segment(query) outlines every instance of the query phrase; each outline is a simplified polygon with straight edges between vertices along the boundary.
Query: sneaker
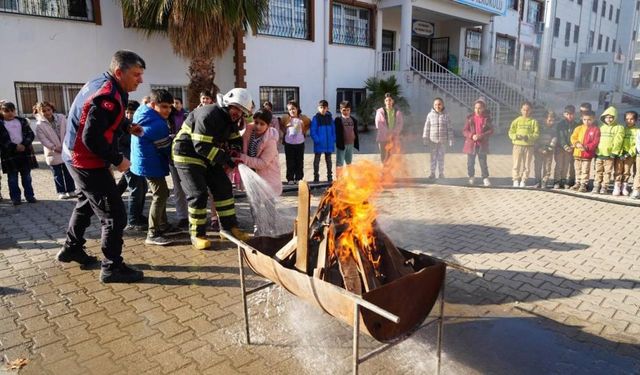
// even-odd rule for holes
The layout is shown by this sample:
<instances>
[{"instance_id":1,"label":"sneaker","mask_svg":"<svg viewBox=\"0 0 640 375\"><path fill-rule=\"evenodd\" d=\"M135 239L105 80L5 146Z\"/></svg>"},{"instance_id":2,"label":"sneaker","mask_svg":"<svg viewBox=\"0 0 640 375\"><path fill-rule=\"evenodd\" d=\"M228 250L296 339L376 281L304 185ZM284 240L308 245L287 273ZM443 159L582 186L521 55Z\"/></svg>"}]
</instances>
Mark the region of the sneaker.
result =
<instances>
[{"instance_id":1,"label":"sneaker","mask_svg":"<svg viewBox=\"0 0 640 375\"><path fill-rule=\"evenodd\" d=\"M526 183L525 180L521 180L523 181L520 181L519 187L522 188L526 187Z\"/></svg>"},{"instance_id":2,"label":"sneaker","mask_svg":"<svg viewBox=\"0 0 640 375\"><path fill-rule=\"evenodd\" d=\"M77 194L74 192L69 192L65 193L67 197L67 199L70 199L77 198Z\"/></svg>"},{"instance_id":3,"label":"sneaker","mask_svg":"<svg viewBox=\"0 0 640 375\"><path fill-rule=\"evenodd\" d=\"M601 187L603 188L601 188L599 193L604 195L605 194L609 193L608 192L608 191L607 187L603 186Z\"/></svg>"},{"instance_id":4,"label":"sneaker","mask_svg":"<svg viewBox=\"0 0 640 375\"><path fill-rule=\"evenodd\" d=\"M630 198L634 199L638 199L640 196L640 191L636 189L634 189L631 194L630 197Z\"/></svg>"},{"instance_id":5,"label":"sneaker","mask_svg":"<svg viewBox=\"0 0 640 375\"><path fill-rule=\"evenodd\" d=\"M614 189L612 193L613 196L620 196L621 194L621 184L619 183L615 183L614 185Z\"/></svg>"},{"instance_id":6,"label":"sneaker","mask_svg":"<svg viewBox=\"0 0 640 375\"><path fill-rule=\"evenodd\" d=\"M129 283L138 281L142 280L144 276L143 272L134 268L127 266L124 262L119 264L111 264L107 266L102 265L100 276L100 281L104 283Z\"/></svg>"},{"instance_id":7,"label":"sneaker","mask_svg":"<svg viewBox=\"0 0 640 375\"><path fill-rule=\"evenodd\" d=\"M250 239L250 236L237 227L232 227L230 231L233 236L239 240L244 242Z\"/></svg>"},{"instance_id":8,"label":"sneaker","mask_svg":"<svg viewBox=\"0 0 640 375\"><path fill-rule=\"evenodd\" d=\"M161 235L166 236L171 236L178 235L184 233L185 233L186 230L176 225L172 224L167 224L167 225L164 230L160 231Z\"/></svg>"},{"instance_id":9,"label":"sneaker","mask_svg":"<svg viewBox=\"0 0 640 375\"><path fill-rule=\"evenodd\" d=\"M203 237L191 236L191 239L192 247L197 250L205 250L210 248L211 246L211 241L206 238Z\"/></svg>"},{"instance_id":10,"label":"sneaker","mask_svg":"<svg viewBox=\"0 0 640 375\"><path fill-rule=\"evenodd\" d=\"M555 183L553 187L553 189L560 189L561 187L562 186L558 183Z\"/></svg>"},{"instance_id":11,"label":"sneaker","mask_svg":"<svg viewBox=\"0 0 640 375\"><path fill-rule=\"evenodd\" d=\"M577 184L575 184L568 189L572 190L577 191L580 189L581 185L576 183Z\"/></svg>"},{"instance_id":12,"label":"sneaker","mask_svg":"<svg viewBox=\"0 0 640 375\"><path fill-rule=\"evenodd\" d=\"M22 204L21 200L12 200L12 204L15 206L21 205Z\"/></svg>"},{"instance_id":13,"label":"sneaker","mask_svg":"<svg viewBox=\"0 0 640 375\"><path fill-rule=\"evenodd\" d=\"M484 178L483 181L483 185L487 187L492 185L491 184L491 183L489 178Z\"/></svg>"},{"instance_id":14,"label":"sneaker","mask_svg":"<svg viewBox=\"0 0 640 375\"><path fill-rule=\"evenodd\" d=\"M628 183L623 183L622 186L621 194L624 196L629 196Z\"/></svg>"},{"instance_id":15,"label":"sneaker","mask_svg":"<svg viewBox=\"0 0 640 375\"><path fill-rule=\"evenodd\" d=\"M474 177L470 177L468 180L468 184L470 185L474 185L475 181L475 178Z\"/></svg>"},{"instance_id":16,"label":"sneaker","mask_svg":"<svg viewBox=\"0 0 640 375\"><path fill-rule=\"evenodd\" d=\"M431 181L435 180L436 178L435 173L434 175L433 173L429 175L427 179Z\"/></svg>"},{"instance_id":17,"label":"sneaker","mask_svg":"<svg viewBox=\"0 0 640 375\"><path fill-rule=\"evenodd\" d=\"M577 191L581 193L584 193L588 191L586 184L582 184L584 185L580 185Z\"/></svg>"},{"instance_id":18,"label":"sneaker","mask_svg":"<svg viewBox=\"0 0 640 375\"><path fill-rule=\"evenodd\" d=\"M34 197L30 197L32 198L28 198L26 199L28 203L37 203L37 199Z\"/></svg>"},{"instance_id":19,"label":"sneaker","mask_svg":"<svg viewBox=\"0 0 640 375\"><path fill-rule=\"evenodd\" d=\"M80 248L76 248L76 251L65 246L56 254L56 259L61 262L68 263L73 261L78 263L82 265L88 265L93 264L98 262L98 258L94 256L88 255L85 251L84 247Z\"/></svg>"},{"instance_id":20,"label":"sneaker","mask_svg":"<svg viewBox=\"0 0 640 375\"><path fill-rule=\"evenodd\" d=\"M153 236L152 235L148 235L144 243L147 245L152 245L165 246L169 245L173 243L173 241L161 235L157 235Z\"/></svg>"},{"instance_id":21,"label":"sneaker","mask_svg":"<svg viewBox=\"0 0 640 375\"><path fill-rule=\"evenodd\" d=\"M289 181L286 183L289 185L295 185L296 184L295 181L291 181L293 180Z\"/></svg>"},{"instance_id":22,"label":"sneaker","mask_svg":"<svg viewBox=\"0 0 640 375\"><path fill-rule=\"evenodd\" d=\"M219 220L215 219L217 220L212 220L210 226L210 230L215 234L219 234L220 230L220 227Z\"/></svg>"},{"instance_id":23,"label":"sneaker","mask_svg":"<svg viewBox=\"0 0 640 375\"><path fill-rule=\"evenodd\" d=\"M518 187L520 186L519 181L515 180L513 182L513 187Z\"/></svg>"},{"instance_id":24,"label":"sneaker","mask_svg":"<svg viewBox=\"0 0 640 375\"><path fill-rule=\"evenodd\" d=\"M124 229L125 231L129 231L142 232L147 231L148 227L148 225L144 224L127 224Z\"/></svg>"},{"instance_id":25,"label":"sneaker","mask_svg":"<svg viewBox=\"0 0 640 375\"><path fill-rule=\"evenodd\" d=\"M67 193L59 193L58 195L58 199L65 200L63 199L68 199Z\"/></svg>"},{"instance_id":26,"label":"sneaker","mask_svg":"<svg viewBox=\"0 0 640 375\"><path fill-rule=\"evenodd\" d=\"M600 185L594 185L592 190L591 193L594 194L598 194L600 190Z\"/></svg>"}]
</instances>

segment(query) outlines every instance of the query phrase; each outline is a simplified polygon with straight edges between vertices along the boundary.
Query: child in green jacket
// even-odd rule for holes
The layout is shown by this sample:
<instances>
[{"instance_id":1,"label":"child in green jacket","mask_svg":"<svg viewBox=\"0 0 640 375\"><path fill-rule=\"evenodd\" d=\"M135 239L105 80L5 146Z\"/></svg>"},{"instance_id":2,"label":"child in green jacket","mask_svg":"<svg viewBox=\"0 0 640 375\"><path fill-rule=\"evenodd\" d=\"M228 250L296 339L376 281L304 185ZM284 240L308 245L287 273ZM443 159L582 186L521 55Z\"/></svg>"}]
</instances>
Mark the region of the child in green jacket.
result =
<instances>
[{"instance_id":1,"label":"child in green jacket","mask_svg":"<svg viewBox=\"0 0 640 375\"><path fill-rule=\"evenodd\" d=\"M512 175L514 187L525 187L527 178L529 177L530 166L534 155L534 146L539 136L539 126L537 121L530 117L532 109L532 104L526 101L521 104L521 116L518 117L511 123L508 134L513 144L513 166Z\"/></svg>"},{"instance_id":2,"label":"child in green jacket","mask_svg":"<svg viewBox=\"0 0 640 375\"><path fill-rule=\"evenodd\" d=\"M636 142L638 131L636 125L638 114L634 111L627 111L625 114L625 134L623 142L623 150L620 158L622 166L616 165L616 169L622 169L622 175L621 179L622 185L621 194L625 196L629 195L628 187L630 183L633 185L634 176L631 175L631 171L636 164L637 146ZM634 175L638 176L637 168Z\"/></svg>"},{"instance_id":3,"label":"child in green jacket","mask_svg":"<svg viewBox=\"0 0 640 375\"><path fill-rule=\"evenodd\" d=\"M596 160L593 193L607 194L609 182L614 168L615 160L621 155L623 142L625 133L624 126L617 123L617 109L613 105L604 111L600 118L601 122L600 129L601 136L596 153ZM616 184L619 194L620 185Z\"/></svg>"}]
</instances>

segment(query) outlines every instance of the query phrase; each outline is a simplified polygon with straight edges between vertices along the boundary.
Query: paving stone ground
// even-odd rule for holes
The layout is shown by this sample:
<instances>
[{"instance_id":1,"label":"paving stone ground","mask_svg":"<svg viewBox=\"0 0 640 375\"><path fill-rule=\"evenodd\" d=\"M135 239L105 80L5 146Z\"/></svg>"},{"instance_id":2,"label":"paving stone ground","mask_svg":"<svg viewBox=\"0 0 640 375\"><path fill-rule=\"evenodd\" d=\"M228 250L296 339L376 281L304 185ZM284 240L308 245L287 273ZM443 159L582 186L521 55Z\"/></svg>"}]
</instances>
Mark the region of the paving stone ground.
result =
<instances>
[{"instance_id":1,"label":"paving stone ground","mask_svg":"<svg viewBox=\"0 0 640 375\"><path fill-rule=\"evenodd\" d=\"M448 374L519 373L567 373L620 374L640 372L640 253L636 228L640 210L635 202L625 198L585 199L593 196L508 188L511 162L508 143L497 137L489 163L495 186L491 188L466 187L466 160L457 147L446 158L446 179L426 184L428 155L409 137L407 160L412 167L410 178L378 197L380 224L397 245L426 253L483 272L484 278L450 269L447 275L443 372ZM20 374L104 374L161 373L172 374L293 373L326 374L351 372L351 328L309 306L275 286L250 296L250 320L254 345L244 345L242 309L235 247L224 241L214 241L214 251L193 251L186 240L172 247L144 246L144 235L126 235L124 253L126 261L146 271L143 283L101 285L98 270L57 263L53 257L60 247L73 202L56 200L51 174L39 156L41 168L32 172L38 203L13 207L6 199L0 205L0 355L6 363L21 357L30 360ZM398 345L360 365L363 374L420 374L434 371L435 362L435 325L429 325ZM362 137L363 151L355 158L377 160L371 133ZM89 251L99 255L99 228L96 222L87 233ZM252 225L245 197L237 200L241 223L247 229ZM291 213L295 208L295 192L284 194L281 207ZM362 353L380 344L363 336ZM311 176L312 155L305 155L307 178ZM254 288L265 281L252 275L247 284ZM316 205L322 190L316 190L311 203ZM4 197L8 195L5 177L1 183Z\"/></svg>"}]
</instances>

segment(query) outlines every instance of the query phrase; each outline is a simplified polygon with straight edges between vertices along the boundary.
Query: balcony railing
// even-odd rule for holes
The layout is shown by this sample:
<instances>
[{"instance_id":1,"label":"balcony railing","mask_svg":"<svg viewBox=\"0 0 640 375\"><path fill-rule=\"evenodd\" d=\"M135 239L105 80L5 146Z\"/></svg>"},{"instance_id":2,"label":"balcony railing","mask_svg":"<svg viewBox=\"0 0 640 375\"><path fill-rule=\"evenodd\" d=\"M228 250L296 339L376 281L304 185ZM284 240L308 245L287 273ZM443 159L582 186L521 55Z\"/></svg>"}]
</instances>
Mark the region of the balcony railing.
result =
<instances>
[{"instance_id":1,"label":"balcony railing","mask_svg":"<svg viewBox=\"0 0 640 375\"><path fill-rule=\"evenodd\" d=\"M93 5L93 0L0 0L0 12L5 13L11 13L46 17L87 21L91 22L95 21Z\"/></svg>"}]
</instances>

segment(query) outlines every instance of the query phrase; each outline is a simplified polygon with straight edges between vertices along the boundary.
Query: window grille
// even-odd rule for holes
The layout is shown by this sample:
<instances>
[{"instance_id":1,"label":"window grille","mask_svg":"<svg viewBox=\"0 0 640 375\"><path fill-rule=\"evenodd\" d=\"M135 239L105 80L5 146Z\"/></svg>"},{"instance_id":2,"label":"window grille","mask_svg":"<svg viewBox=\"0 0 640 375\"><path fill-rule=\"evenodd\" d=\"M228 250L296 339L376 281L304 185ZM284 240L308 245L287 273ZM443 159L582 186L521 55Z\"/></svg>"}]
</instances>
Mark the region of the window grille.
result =
<instances>
[{"instance_id":1,"label":"window grille","mask_svg":"<svg viewBox=\"0 0 640 375\"><path fill-rule=\"evenodd\" d=\"M77 20L94 22L94 17L93 0L0 0L0 12L39 16L55 18Z\"/></svg>"},{"instance_id":2,"label":"window grille","mask_svg":"<svg viewBox=\"0 0 640 375\"><path fill-rule=\"evenodd\" d=\"M333 43L367 47L371 45L370 29L371 23L371 13L369 9L356 7L338 3L333 3L333 14L332 37Z\"/></svg>"},{"instance_id":3,"label":"window grille","mask_svg":"<svg viewBox=\"0 0 640 375\"><path fill-rule=\"evenodd\" d=\"M510 38L500 37L496 37L496 47L495 62L499 64L514 65L515 49L515 40Z\"/></svg>"},{"instance_id":4,"label":"window grille","mask_svg":"<svg viewBox=\"0 0 640 375\"><path fill-rule=\"evenodd\" d=\"M29 116L33 113L32 108L37 102L44 101L48 101L55 107L57 112L67 115L73 101L84 84L72 83L47 83L25 82L15 82L15 89L17 101L16 105L19 114Z\"/></svg>"},{"instance_id":5,"label":"window grille","mask_svg":"<svg viewBox=\"0 0 640 375\"><path fill-rule=\"evenodd\" d=\"M362 88L338 88L336 91L336 114L340 113L340 103L345 100L350 102L351 106L351 111L353 115L356 112L358 107L359 107L366 97L366 89Z\"/></svg>"},{"instance_id":6,"label":"window grille","mask_svg":"<svg viewBox=\"0 0 640 375\"><path fill-rule=\"evenodd\" d=\"M536 71L537 69L538 58L539 50L536 48L528 46L525 46L523 56L523 63L522 70L527 71Z\"/></svg>"},{"instance_id":7,"label":"window grille","mask_svg":"<svg viewBox=\"0 0 640 375\"><path fill-rule=\"evenodd\" d=\"M465 53L465 57L469 58L471 60L476 61L480 61L481 47L481 32L476 30L467 30L466 35Z\"/></svg>"},{"instance_id":8,"label":"window grille","mask_svg":"<svg viewBox=\"0 0 640 375\"><path fill-rule=\"evenodd\" d=\"M260 86L259 92L260 98L260 104L269 101L273 104L272 111L275 114L286 113L287 111L286 105L289 101L294 100L300 104L299 95L299 87L288 87L266 86Z\"/></svg>"},{"instance_id":9,"label":"window grille","mask_svg":"<svg viewBox=\"0 0 640 375\"><path fill-rule=\"evenodd\" d=\"M310 0L270 0L268 7L268 14L263 26L258 29L259 34L300 39L310 39Z\"/></svg>"}]
</instances>

